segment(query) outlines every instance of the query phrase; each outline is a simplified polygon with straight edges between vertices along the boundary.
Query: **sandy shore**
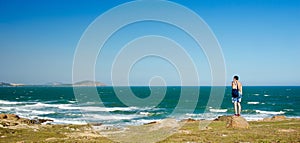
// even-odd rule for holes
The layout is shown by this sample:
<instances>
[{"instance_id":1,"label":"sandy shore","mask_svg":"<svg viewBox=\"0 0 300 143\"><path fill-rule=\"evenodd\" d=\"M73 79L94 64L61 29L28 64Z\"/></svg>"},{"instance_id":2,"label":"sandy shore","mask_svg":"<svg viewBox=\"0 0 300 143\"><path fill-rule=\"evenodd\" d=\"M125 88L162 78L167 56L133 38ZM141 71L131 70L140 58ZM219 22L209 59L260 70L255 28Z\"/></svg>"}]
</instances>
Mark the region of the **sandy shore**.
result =
<instances>
[{"instance_id":1,"label":"sandy shore","mask_svg":"<svg viewBox=\"0 0 300 143\"><path fill-rule=\"evenodd\" d=\"M239 142L243 143L248 142L300 142L300 119L275 118L266 119L263 121L254 121L248 122L250 127L244 128L232 128L228 127L227 117L214 121L196 120L191 120L177 121L173 119L166 119L159 122L154 122L146 125L136 126L130 126L123 128L116 128L99 124L97 125L61 125L41 124L37 122L28 121L24 122L24 119L18 119L11 117L7 118L1 119L0 126L0 142L6 143L11 142L93 142L140 142Z\"/></svg>"}]
</instances>

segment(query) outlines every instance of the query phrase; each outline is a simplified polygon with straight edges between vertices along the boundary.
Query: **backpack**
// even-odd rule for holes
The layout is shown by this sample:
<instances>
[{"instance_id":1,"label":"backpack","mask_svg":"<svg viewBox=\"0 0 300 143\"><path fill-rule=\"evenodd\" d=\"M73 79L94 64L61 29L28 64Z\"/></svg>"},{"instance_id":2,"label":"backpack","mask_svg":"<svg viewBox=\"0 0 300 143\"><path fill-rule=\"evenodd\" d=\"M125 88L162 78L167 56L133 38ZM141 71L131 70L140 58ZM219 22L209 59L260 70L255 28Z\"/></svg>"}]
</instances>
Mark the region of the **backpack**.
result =
<instances>
[{"instance_id":1,"label":"backpack","mask_svg":"<svg viewBox=\"0 0 300 143\"><path fill-rule=\"evenodd\" d=\"M239 97L238 84L237 82L237 89L232 89L232 97L235 98Z\"/></svg>"}]
</instances>

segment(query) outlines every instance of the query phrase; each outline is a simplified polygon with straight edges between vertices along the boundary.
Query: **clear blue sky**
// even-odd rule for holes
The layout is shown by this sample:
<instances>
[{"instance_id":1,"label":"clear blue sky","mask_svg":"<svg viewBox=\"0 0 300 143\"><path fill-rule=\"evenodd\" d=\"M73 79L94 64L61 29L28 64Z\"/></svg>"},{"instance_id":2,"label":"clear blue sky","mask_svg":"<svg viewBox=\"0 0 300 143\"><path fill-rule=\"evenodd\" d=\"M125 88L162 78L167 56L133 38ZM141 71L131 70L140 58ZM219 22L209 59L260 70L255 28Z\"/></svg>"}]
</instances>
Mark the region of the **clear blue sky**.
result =
<instances>
[{"instance_id":1,"label":"clear blue sky","mask_svg":"<svg viewBox=\"0 0 300 143\"><path fill-rule=\"evenodd\" d=\"M216 36L222 48L225 60L227 72L228 84L234 74L240 75L242 82L246 85L300 85L300 27L300 0L222 0L176 0L172 1L187 7L197 13L210 27ZM97 17L106 11L127 1L96 0L92 1L50 0L38 1L40 0L28 0L24 1L16 0L0 0L0 81L30 84L42 84L55 81L70 83L72 80L72 68L73 58L78 41L85 30ZM159 74L165 77L169 84L176 84L176 73L174 68L168 63L156 58L149 58L137 63L131 74L133 83L138 84L145 84L151 75ZM108 73L111 61L104 62L112 55L121 48L116 47L103 49L96 66L96 80L109 84L111 83ZM190 53L200 73L201 84L209 84L210 78L209 67L205 57L201 50L196 50L190 47L192 43L187 42L186 51ZM176 29L157 23L149 23L145 22L135 27L124 29L119 31L120 34L129 37L137 31L151 27L155 34L165 34L160 29L177 31ZM144 34L154 34L149 30L145 30ZM143 70L150 72L148 76ZM157 72L160 70L165 72Z\"/></svg>"}]
</instances>

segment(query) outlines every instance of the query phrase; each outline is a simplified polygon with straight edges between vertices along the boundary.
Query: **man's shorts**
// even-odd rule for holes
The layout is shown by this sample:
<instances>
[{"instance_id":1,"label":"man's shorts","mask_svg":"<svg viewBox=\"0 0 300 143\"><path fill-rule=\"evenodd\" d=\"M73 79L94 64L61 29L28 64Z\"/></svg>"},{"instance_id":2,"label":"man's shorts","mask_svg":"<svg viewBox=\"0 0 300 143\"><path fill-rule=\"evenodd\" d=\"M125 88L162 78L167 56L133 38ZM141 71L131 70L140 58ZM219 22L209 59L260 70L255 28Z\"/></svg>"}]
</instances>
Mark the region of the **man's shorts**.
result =
<instances>
[{"instance_id":1,"label":"man's shorts","mask_svg":"<svg viewBox=\"0 0 300 143\"><path fill-rule=\"evenodd\" d=\"M240 96L235 98L232 97L232 103L239 102L241 102L242 98L242 95L238 95Z\"/></svg>"}]
</instances>

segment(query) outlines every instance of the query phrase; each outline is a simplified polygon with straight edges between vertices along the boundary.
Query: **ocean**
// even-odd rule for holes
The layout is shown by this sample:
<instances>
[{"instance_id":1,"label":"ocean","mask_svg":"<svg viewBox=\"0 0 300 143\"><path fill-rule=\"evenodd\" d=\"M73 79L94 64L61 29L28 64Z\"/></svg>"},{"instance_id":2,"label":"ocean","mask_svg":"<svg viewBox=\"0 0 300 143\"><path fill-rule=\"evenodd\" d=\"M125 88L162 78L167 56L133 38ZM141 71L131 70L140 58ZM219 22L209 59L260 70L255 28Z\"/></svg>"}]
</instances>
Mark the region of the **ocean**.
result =
<instances>
[{"instance_id":1,"label":"ocean","mask_svg":"<svg viewBox=\"0 0 300 143\"><path fill-rule=\"evenodd\" d=\"M197 119L207 119L211 120L222 115L234 115L234 110L231 101L231 87L218 87L224 90L224 95L220 95L214 96L213 103L220 99L220 106L209 106L211 87L207 86L195 87L182 87L178 86L160 87L113 87L109 86L97 87L97 98L90 98L87 92L83 92L93 87L77 87L82 93L75 95L72 87L31 86L24 86L22 87L0 87L0 113L11 113L16 114L22 117L31 118L45 118L54 120L53 124L73 124L100 123L108 125L120 126L129 125L139 125L168 118L175 118L179 120L188 118ZM300 87L296 86L243 86L242 111L242 116L249 120L260 120L267 117L271 117L275 115L284 115L290 118L300 118ZM128 90L131 90L135 98L128 95ZM183 90L185 93L187 98L181 98ZM187 106L181 106L181 102ZM140 104L135 104L135 102L140 102ZM154 97L152 102L151 96Z\"/></svg>"}]
</instances>

